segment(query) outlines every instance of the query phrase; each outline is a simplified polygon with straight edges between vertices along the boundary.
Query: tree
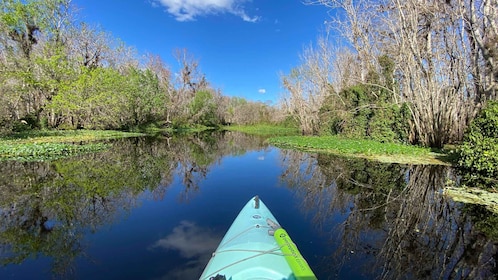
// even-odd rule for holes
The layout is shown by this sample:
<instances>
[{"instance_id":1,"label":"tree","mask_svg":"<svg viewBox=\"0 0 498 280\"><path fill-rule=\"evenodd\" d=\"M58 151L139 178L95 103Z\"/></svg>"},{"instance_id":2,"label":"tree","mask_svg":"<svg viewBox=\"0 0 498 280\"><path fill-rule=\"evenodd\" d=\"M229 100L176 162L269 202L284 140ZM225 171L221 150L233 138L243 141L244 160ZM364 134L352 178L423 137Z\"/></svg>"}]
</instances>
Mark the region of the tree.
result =
<instances>
[{"instance_id":1,"label":"tree","mask_svg":"<svg viewBox=\"0 0 498 280\"><path fill-rule=\"evenodd\" d=\"M125 102L127 110L122 113L127 114L122 116L124 126L136 126L146 124L161 119L165 114L166 95L162 91L158 77L151 69L140 70L135 68L131 68L125 77L128 85L123 93L127 97Z\"/></svg>"},{"instance_id":2,"label":"tree","mask_svg":"<svg viewBox=\"0 0 498 280\"><path fill-rule=\"evenodd\" d=\"M180 126L187 123L192 114L190 111L189 105L195 97L196 93L200 90L208 89L209 85L205 77L201 72L199 68L199 62L185 49L176 49L174 55L180 67L176 82L175 91L170 92L170 98L169 100L170 104L169 108L170 112L168 115L172 115L175 119L174 120L176 126Z\"/></svg>"},{"instance_id":3,"label":"tree","mask_svg":"<svg viewBox=\"0 0 498 280\"><path fill-rule=\"evenodd\" d=\"M174 99L175 95L175 90L172 83L171 76L171 72L168 66L163 61L160 56L150 54L147 56L147 60L146 68L152 72L156 76L158 83L158 89L164 97L164 104L159 106L164 107L162 111L164 114L161 119L165 118L167 124L171 123L170 116L172 109Z\"/></svg>"},{"instance_id":4,"label":"tree","mask_svg":"<svg viewBox=\"0 0 498 280\"><path fill-rule=\"evenodd\" d=\"M333 92L330 82L330 76L332 64L331 58L330 43L323 38L320 38L316 49L312 46L305 48L301 57L302 64L296 68L292 69L290 74L281 76L281 81L287 92L281 101L284 108L289 115L293 116L300 125L303 134L316 134L319 130L319 110L326 97Z\"/></svg>"},{"instance_id":5,"label":"tree","mask_svg":"<svg viewBox=\"0 0 498 280\"><path fill-rule=\"evenodd\" d=\"M68 54L68 58L73 61L77 65L93 69L104 66L105 64L109 64L112 54L112 50L110 46L113 45L112 38L105 32L96 28L95 29L84 23L75 26L68 31L68 38L67 42Z\"/></svg>"},{"instance_id":6,"label":"tree","mask_svg":"<svg viewBox=\"0 0 498 280\"><path fill-rule=\"evenodd\" d=\"M189 106L192 117L191 119L193 123L211 127L218 125L220 123L216 117L216 109L215 96L211 91L207 90L201 90L196 92L195 96L191 102Z\"/></svg>"},{"instance_id":7,"label":"tree","mask_svg":"<svg viewBox=\"0 0 498 280\"><path fill-rule=\"evenodd\" d=\"M62 62L64 66L63 38L62 34L70 24L71 12L69 6L69 0L53 0L25 1L7 0L0 3L0 53L2 57L2 68L6 84L0 86L0 91L6 91L5 101L2 105L5 111L12 116L9 121L17 121L23 118L33 126L40 126L44 107L58 91L58 84L63 78L62 67L56 68L46 67L55 61Z\"/></svg>"},{"instance_id":8,"label":"tree","mask_svg":"<svg viewBox=\"0 0 498 280\"><path fill-rule=\"evenodd\" d=\"M355 54L355 60L364 70L352 78L359 83L385 87L385 83L372 82L366 81L370 71L382 74L382 66L377 58L385 54L394 61L393 77L399 85L399 91L392 91L393 102L407 102L412 116L410 136L411 142L429 146L440 147L446 143L461 140L466 127L485 100L496 99L497 70L495 49L497 45L498 7L496 0L477 1L471 0L462 1L390 0L376 1L372 0L346 1L330 0L306 1L311 4L320 4L336 10L336 16L331 20L332 26L337 27Z\"/></svg>"}]
</instances>

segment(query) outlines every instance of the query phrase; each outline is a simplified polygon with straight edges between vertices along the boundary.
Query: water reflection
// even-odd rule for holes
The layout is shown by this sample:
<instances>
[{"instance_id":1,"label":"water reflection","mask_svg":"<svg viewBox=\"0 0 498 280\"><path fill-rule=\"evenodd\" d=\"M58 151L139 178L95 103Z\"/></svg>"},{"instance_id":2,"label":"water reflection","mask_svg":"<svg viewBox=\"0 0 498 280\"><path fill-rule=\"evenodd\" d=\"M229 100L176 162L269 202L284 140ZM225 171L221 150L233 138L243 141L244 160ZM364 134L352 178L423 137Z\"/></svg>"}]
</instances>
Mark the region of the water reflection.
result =
<instances>
[{"instance_id":1,"label":"water reflection","mask_svg":"<svg viewBox=\"0 0 498 280\"><path fill-rule=\"evenodd\" d=\"M444 166L406 166L395 164L385 164L359 159L347 159L326 155L312 155L286 150L282 155L282 162L286 170L282 177L286 184L293 187L302 199L302 207L315 214L314 223L322 232L330 234L330 246L335 248L334 253L322 260L322 266L331 268L328 273L338 278L345 278L352 265L361 270L363 275L369 275L379 279L493 279L497 274L496 265L497 243L475 227L471 216L462 212L462 205L454 203L442 197L440 190L446 180L455 179L451 168Z\"/></svg>"},{"instance_id":2,"label":"water reflection","mask_svg":"<svg viewBox=\"0 0 498 280\"><path fill-rule=\"evenodd\" d=\"M124 212L130 211L140 203L140 198L146 191L154 199L162 201L175 175L181 178L185 187L180 199L185 200L196 191L212 165L228 154L241 154L252 147L261 146L262 140L255 140L240 134L227 133L225 134L202 134L180 138L155 139L147 138L126 139L115 141L111 150L104 152L50 162L23 162L9 161L0 163L0 238L0 265L5 266L11 264L20 264L29 259L42 257L51 259L53 275L65 278L74 277L74 260L84 252L84 246L81 241L87 232L96 232L99 227L110 223ZM187 227L187 231L196 229Z\"/></svg>"},{"instance_id":3,"label":"water reflection","mask_svg":"<svg viewBox=\"0 0 498 280\"><path fill-rule=\"evenodd\" d=\"M180 137L138 138L115 141L112 150L74 158L38 163L0 162L0 261L2 266L11 268L14 264L29 265L27 260L36 259L50 260L51 276L66 278L131 278L196 279L234 217L250 196L260 194L297 242L320 279L487 279L498 275L497 264L498 217L479 207L454 203L441 195L440 190L447 180L455 180L452 168L441 166L415 166L377 163L369 161L267 148L263 138L251 137L238 133L211 133ZM118 219L134 238L122 237L124 230L117 230L108 237L97 240L106 246L107 240L121 238L132 243L127 256L112 263L116 256L95 252L87 237L99 234L104 226L114 224ZM151 201L158 202L153 210L144 210L139 219L123 222L123 216L130 215ZM100 274L102 267L95 268L97 261L110 268L106 272L122 269L122 274ZM88 260L93 274L81 274L82 259ZM137 264L127 270L121 265L123 261ZM216 187L206 188L207 180ZM108 250L121 250L118 244ZM144 237L146 231L152 231L151 236ZM249 157L244 154L258 150Z\"/></svg>"},{"instance_id":4,"label":"water reflection","mask_svg":"<svg viewBox=\"0 0 498 280\"><path fill-rule=\"evenodd\" d=\"M194 222L186 221L181 221L179 225L174 228L170 234L156 242L151 248L154 249L159 248L169 250L177 250L183 258L189 259L185 265L181 267L179 267L165 275L162 279L196 279L201 275L204 268L211 257L212 254L216 249L223 236L220 234L214 233L210 228L197 226Z\"/></svg>"}]
</instances>

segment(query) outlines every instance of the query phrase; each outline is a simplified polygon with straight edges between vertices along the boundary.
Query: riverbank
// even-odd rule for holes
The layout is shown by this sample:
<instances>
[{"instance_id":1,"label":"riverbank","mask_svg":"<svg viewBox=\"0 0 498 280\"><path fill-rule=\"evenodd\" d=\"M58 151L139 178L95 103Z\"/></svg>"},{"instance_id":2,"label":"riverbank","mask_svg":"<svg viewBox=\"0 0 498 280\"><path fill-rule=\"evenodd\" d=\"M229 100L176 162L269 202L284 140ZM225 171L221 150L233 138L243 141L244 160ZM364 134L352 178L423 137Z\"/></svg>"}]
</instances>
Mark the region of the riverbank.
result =
<instances>
[{"instance_id":1,"label":"riverbank","mask_svg":"<svg viewBox=\"0 0 498 280\"><path fill-rule=\"evenodd\" d=\"M253 126L228 126L222 127L223 130L243 132L249 134L269 137L268 142L278 147L296 149L304 151L326 153L349 157L359 157L383 162L409 164L429 164L450 165L448 154L440 152L433 152L431 149L407 145L388 143L380 143L372 140L348 139L335 136L324 136L320 137L306 136L299 136L299 130L294 128L266 125L255 125ZM45 160L50 158L103 150L107 148L105 144L92 142L118 138L142 136L147 134L116 131L73 130L75 131L30 131L13 134L9 136L0 138L0 159L27 160ZM186 131L192 132L191 128Z\"/></svg>"},{"instance_id":2,"label":"riverbank","mask_svg":"<svg viewBox=\"0 0 498 280\"><path fill-rule=\"evenodd\" d=\"M273 137L268 139L269 143L278 147L283 148L297 149L308 152L315 152L332 154L349 157L356 157L390 163L411 164L422 164L451 165L448 154L440 151L435 152L429 148L418 147L416 146L391 143L382 143L371 140L357 139L348 139L335 136L323 136L319 137L313 136L282 136L280 137Z\"/></svg>"}]
</instances>

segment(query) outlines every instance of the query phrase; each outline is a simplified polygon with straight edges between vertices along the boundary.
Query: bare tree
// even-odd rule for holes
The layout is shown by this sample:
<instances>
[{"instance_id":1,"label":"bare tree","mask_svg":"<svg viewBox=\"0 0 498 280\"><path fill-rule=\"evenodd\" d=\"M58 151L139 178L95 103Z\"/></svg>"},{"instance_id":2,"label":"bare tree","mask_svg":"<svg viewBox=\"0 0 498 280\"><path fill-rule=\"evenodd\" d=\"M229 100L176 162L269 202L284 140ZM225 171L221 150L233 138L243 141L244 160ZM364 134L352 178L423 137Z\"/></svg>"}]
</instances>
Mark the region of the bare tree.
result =
<instances>
[{"instance_id":1,"label":"bare tree","mask_svg":"<svg viewBox=\"0 0 498 280\"><path fill-rule=\"evenodd\" d=\"M309 0L307 4L320 4L336 10L336 17L332 18L331 25L337 28L350 45L362 70L357 77L347 77L362 83L368 83L365 76L365 71L376 70L379 74L380 66L375 62L378 55L386 55L395 61L396 68L394 72L399 86L399 92L393 91L393 102L407 102L410 106L413 119L411 133L412 142L430 146L440 147L446 143L461 139L465 128L483 102L496 98L497 72L497 51L498 2L494 0L481 1L469 0L464 1L400 0L360 0L356 1L322 0L315 1Z\"/></svg>"},{"instance_id":2,"label":"bare tree","mask_svg":"<svg viewBox=\"0 0 498 280\"><path fill-rule=\"evenodd\" d=\"M172 115L184 121L189 118L189 108L188 104L192 101L195 96L196 92L202 89L207 89L209 85L204 75L200 70L199 65L199 61L185 49L177 49L174 51L174 55L179 65L179 71L176 75L176 89L171 96L171 105L170 110Z\"/></svg>"},{"instance_id":3,"label":"bare tree","mask_svg":"<svg viewBox=\"0 0 498 280\"><path fill-rule=\"evenodd\" d=\"M498 0L486 0L482 1L470 0L466 0L459 4L459 1L447 1L451 6L455 16L460 17L463 27L468 38L468 46L465 46L469 56L470 68L470 73L472 74L475 85L476 97L478 101L493 99L497 99L498 89Z\"/></svg>"},{"instance_id":4,"label":"bare tree","mask_svg":"<svg viewBox=\"0 0 498 280\"><path fill-rule=\"evenodd\" d=\"M69 55L73 59L79 64L85 67L92 69L102 66L110 56L110 45L111 39L108 34L95 28L93 28L84 23L83 23L77 28L73 28L69 33L67 43Z\"/></svg>"},{"instance_id":5,"label":"bare tree","mask_svg":"<svg viewBox=\"0 0 498 280\"><path fill-rule=\"evenodd\" d=\"M319 126L319 111L322 104L325 99L333 90L331 84L331 76L332 62L329 42L324 38L320 38L316 46L311 45L305 48L301 57L302 64L291 70L290 74L281 76L281 81L287 92L281 101L284 109L299 122L303 134L314 134L318 132Z\"/></svg>"}]
</instances>

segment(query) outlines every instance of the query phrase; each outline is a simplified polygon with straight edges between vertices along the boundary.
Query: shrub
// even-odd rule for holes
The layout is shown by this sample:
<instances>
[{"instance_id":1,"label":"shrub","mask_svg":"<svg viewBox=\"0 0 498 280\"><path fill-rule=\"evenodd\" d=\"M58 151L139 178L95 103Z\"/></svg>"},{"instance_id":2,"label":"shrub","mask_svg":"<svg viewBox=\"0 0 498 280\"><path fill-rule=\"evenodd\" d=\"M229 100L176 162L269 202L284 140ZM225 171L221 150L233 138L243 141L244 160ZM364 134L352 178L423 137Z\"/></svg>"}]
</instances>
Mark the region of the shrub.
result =
<instances>
[{"instance_id":1,"label":"shrub","mask_svg":"<svg viewBox=\"0 0 498 280\"><path fill-rule=\"evenodd\" d=\"M467 177L474 178L478 178L482 177L490 179L498 177L498 102L494 101L490 101L484 109L480 113L476 119L472 122L464 138L464 142L459 151L460 159L459 157L458 165L466 171L470 173Z\"/></svg>"},{"instance_id":2,"label":"shrub","mask_svg":"<svg viewBox=\"0 0 498 280\"><path fill-rule=\"evenodd\" d=\"M323 103L320 109L320 135L342 135L349 138L360 138L370 139L382 142L390 142L407 143L410 127L411 116L409 104L392 104L390 98L391 92L374 87L362 85L355 85L343 90L338 94L330 94Z\"/></svg>"}]
</instances>

